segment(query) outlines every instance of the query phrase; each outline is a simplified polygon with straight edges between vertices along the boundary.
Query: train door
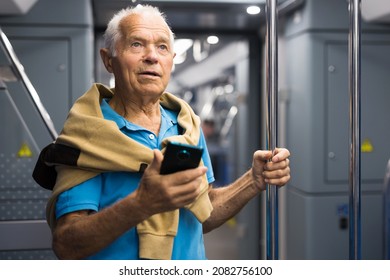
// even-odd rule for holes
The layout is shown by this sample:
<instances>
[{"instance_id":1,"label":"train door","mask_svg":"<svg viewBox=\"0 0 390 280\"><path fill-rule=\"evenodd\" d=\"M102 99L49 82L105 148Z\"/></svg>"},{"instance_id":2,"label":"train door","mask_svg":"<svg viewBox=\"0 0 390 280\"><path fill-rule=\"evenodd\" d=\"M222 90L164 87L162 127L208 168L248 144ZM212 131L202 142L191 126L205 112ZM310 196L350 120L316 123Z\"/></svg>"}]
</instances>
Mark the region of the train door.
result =
<instances>
[{"instance_id":1,"label":"train door","mask_svg":"<svg viewBox=\"0 0 390 280\"><path fill-rule=\"evenodd\" d=\"M0 259L56 259L51 249L51 234L46 221L45 208L50 192L37 185L32 178L32 172L40 150L54 140L53 136L61 127L66 118L71 103L88 88L92 79L92 42L91 7L89 1L78 1L63 3L59 1L43 0L39 1L27 1L23 4L35 4L16 12L9 1L0 3L0 26L1 30L0 65L0 112L3 122L0 134ZM49 130L43 118L51 121L52 126ZM41 105L45 109L44 118L40 113ZM68 6L75 7L76 11L69 10Z\"/></svg>"}]
</instances>

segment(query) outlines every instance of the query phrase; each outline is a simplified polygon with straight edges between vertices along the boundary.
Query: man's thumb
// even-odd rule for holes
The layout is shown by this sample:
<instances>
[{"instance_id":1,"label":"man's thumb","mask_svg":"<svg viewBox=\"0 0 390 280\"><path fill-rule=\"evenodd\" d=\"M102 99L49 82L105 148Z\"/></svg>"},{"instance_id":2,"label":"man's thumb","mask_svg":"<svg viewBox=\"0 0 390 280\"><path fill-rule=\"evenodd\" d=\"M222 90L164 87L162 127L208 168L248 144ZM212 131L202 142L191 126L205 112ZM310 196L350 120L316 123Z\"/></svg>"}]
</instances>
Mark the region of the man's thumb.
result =
<instances>
[{"instance_id":1,"label":"man's thumb","mask_svg":"<svg viewBox=\"0 0 390 280\"><path fill-rule=\"evenodd\" d=\"M267 150L257 150L254 155L254 159L261 161L268 161L272 156L272 152Z\"/></svg>"},{"instance_id":2,"label":"man's thumb","mask_svg":"<svg viewBox=\"0 0 390 280\"><path fill-rule=\"evenodd\" d=\"M162 159L163 161L163 155L161 151L157 149L154 149L153 152L153 159L150 165L150 168L158 170L160 170Z\"/></svg>"}]
</instances>

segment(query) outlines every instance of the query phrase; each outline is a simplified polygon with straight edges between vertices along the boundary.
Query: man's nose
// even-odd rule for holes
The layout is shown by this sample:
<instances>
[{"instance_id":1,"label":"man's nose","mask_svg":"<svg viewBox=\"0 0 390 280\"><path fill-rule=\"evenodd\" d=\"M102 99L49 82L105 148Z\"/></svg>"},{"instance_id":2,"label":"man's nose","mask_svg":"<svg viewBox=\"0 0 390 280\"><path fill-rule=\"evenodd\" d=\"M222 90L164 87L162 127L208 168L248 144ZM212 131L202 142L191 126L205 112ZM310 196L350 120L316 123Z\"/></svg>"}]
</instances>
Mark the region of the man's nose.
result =
<instances>
[{"instance_id":1,"label":"man's nose","mask_svg":"<svg viewBox=\"0 0 390 280\"><path fill-rule=\"evenodd\" d=\"M145 49L144 61L151 63L156 63L158 60L158 53L157 48L156 46L151 44L152 45L148 45Z\"/></svg>"}]
</instances>

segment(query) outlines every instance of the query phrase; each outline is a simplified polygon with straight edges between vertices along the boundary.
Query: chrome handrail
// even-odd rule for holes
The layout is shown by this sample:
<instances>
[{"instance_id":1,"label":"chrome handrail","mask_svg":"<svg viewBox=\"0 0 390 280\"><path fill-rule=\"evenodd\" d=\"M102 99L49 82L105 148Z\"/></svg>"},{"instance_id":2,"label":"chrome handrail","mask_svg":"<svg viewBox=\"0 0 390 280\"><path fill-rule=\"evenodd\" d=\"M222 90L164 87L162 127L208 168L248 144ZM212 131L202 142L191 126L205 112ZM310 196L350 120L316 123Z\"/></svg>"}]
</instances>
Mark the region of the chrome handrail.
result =
<instances>
[{"instance_id":1,"label":"chrome handrail","mask_svg":"<svg viewBox=\"0 0 390 280\"><path fill-rule=\"evenodd\" d=\"M267 149L274 151L277 146L278 141L277 136L278 116L277 112L278 100L278 44L277 33L278 17L277 0L267 0L266 5L267 32L266 49L267 50L266 69L267 75L266 80L268 101L267 128ZM266 234L267 248L267 259L273 260L278 259L278 239L279 235L278 228L278 188L273 185L267 185L266 192L266 226L267 230Z\"/></svg>"},{"instance_id":2,"label":"chrome handrail","mask_svg":"<svg viewBox=\"0 0 390 280\"><path fill-rule=\"evenodd\" d=\"M55 140L58 136L58 134L50 117L50 116L43 105L37 92L26 74L23 66L18 59L14 50L12 46L5 33L4 33L0 27L0 40L6 54L20 80L21 80L27 91L32 101L41 117L51 136Z\"/></svg>"},{"instance_id":3,"label":"chrome handrail","mask_svg":"<svg viewBox=\"0 0 390 280\"><path fill-rule=\"evenodd\" d=\"M361 259L361 161L360 152L361 142L360 138L361 118L360 106L361 102L361 50L361 0L350 0L349 5L349 76L350 114L350 155L349 178L349 219L350 223L349 230L349 253L350 259Z\"/></svg>"}]
</instances>

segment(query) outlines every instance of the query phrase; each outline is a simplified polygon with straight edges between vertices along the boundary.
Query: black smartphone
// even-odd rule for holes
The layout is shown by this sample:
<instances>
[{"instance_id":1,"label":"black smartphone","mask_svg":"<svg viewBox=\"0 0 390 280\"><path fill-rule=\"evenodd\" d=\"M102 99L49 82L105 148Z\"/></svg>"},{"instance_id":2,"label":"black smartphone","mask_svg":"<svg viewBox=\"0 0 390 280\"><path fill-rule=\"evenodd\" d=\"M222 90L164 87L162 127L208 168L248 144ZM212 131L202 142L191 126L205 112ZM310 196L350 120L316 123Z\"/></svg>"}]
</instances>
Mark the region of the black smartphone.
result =
<instances>
[{"instance_id":1,"label":"black smartphone","mask_svg":"<svg viewBox=\"0 0 390 280\"><path fill-rule=\"evenodd\" d=\"M184 170L198 167L203 153L203 149L196 146L174 142L168 142L161 167L160 174L168 174Z\"/></svg>"}]
</instances>

